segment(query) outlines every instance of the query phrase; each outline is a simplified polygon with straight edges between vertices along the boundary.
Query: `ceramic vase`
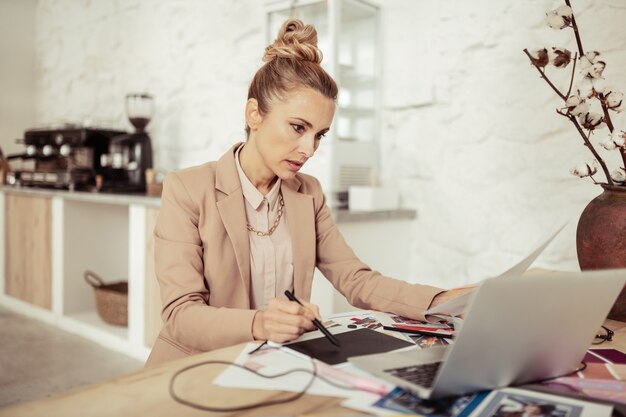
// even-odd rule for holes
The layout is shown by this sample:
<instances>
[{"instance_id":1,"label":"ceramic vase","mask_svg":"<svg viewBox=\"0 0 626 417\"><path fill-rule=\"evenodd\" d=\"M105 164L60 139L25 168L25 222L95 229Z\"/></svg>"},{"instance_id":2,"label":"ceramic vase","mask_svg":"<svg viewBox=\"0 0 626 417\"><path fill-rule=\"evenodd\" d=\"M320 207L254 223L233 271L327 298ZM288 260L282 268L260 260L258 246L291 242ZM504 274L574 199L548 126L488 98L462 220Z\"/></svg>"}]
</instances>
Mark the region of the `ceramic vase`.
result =
<instances>
[{"instance_id":1,"label":"ceramic vase","mask_svg":"<svg viewBox=\"0 0 626 417\"><path fill-rule=\"evenodd\" d=\"M576 236L576 243L578 259L581 270L626 268L626 186L613 186L602 184L604 191L587 205L579 219ZM626 322L626 287L622 291L607 318Z\"/></svg>"}]
</instances>

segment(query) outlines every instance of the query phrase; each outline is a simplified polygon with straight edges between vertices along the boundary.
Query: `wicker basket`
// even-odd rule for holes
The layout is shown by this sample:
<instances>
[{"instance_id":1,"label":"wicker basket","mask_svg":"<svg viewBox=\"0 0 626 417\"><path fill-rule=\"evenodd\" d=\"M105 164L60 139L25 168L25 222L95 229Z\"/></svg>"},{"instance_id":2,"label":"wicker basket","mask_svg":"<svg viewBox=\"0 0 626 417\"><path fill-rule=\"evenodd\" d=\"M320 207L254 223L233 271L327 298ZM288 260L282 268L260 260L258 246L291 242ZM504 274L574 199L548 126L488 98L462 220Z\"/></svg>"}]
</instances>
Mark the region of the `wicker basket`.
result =
<instances>
[{"instance_id":1,"label":"wicker basket","mask_svg":"<svg viewBox=\"0 0 626 417\"><path fill-rule=\"evenodd\" d=\"M128 321L128 283L124 281L106 284L98 275L91 271L85 271L84 276L85 281L94 288L94 292L97 312L103 321L113 325L126 326Z\"/></svg>"}]
</instances>

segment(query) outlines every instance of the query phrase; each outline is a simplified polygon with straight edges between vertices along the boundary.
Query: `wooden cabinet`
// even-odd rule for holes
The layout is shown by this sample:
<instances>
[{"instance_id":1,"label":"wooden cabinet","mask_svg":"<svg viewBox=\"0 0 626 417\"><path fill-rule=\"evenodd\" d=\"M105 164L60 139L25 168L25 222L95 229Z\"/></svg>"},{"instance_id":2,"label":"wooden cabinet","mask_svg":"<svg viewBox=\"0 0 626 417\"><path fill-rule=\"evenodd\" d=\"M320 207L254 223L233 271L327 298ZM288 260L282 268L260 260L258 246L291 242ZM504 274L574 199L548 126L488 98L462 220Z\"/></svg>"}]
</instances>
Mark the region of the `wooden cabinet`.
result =
<instances>
[{"instance_id":1,"label":"wooden cabinet","mask_svg":"<svg viewBox=\"0 0 626 417\"><path fill-rule=\"evenodd\" d=\"M42 308L52 310L52 277L51 204L51 198L14 195L6 195L5 203L5 294Z\"/></svg>"}]
</instances>

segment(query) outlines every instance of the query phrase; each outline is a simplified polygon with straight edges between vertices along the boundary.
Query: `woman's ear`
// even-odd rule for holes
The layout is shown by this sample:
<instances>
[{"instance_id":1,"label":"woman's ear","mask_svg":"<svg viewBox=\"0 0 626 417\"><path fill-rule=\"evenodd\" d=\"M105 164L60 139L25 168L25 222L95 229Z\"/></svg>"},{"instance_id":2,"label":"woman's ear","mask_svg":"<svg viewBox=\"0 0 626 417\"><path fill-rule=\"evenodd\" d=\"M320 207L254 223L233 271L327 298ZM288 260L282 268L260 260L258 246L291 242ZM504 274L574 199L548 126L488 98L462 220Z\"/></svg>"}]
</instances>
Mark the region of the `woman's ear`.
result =
<instances>
[{"instance_id":1,"label":"woman's ear","mask_svg":"<svg viewBox=\"0 0 626 417\"><path fill-rule=\"evenodd\" d=\"M261 123L263 119L258 105L258 101L253 98L249 98L246 103L245 112L246 123L249 128L252 131L256 130Z\"/></svg>"}]
</instances>

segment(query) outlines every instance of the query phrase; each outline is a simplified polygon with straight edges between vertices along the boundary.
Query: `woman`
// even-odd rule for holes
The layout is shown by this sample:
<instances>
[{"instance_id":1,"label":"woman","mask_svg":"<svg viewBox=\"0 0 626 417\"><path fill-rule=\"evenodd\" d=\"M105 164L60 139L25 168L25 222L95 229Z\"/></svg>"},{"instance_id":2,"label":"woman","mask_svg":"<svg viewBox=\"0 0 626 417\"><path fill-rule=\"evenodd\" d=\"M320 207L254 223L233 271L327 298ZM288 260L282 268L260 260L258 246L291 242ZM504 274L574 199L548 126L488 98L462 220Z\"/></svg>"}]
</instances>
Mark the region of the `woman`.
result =
<instances>
[{"instance_id":1,"label":"woman","mask_svg":"<svg viewBox=\"0 0 626 417\"><path fill-rule=\"evenodd\" d=\"M333 221L319 183L315 178L298 172L313 155L324 135L330 128L335 110L338 89L334 81L320 66L321 54L317 47L317 34L314 28L297 20L288 20L283 25L275 42L266 48L263 67L258 70L251 83L245 109L247 141L234 146L217 161L170 173L164 181L162 205L155 229L155 267L161 290L163 327L147 362L151 365L197 353L252 340L268 340L282 342L296 338L305 331L314 329L311 320L320 317L318 307L309 303L313 274L316 266L355 307L385 311L420 319L435 297L437 303L456 295L434 287L410 284L383 276L360 261L345 242ZM303 303L304 307L281 296L285 290L292 290Z\"/></svg>"}]
</instances>

